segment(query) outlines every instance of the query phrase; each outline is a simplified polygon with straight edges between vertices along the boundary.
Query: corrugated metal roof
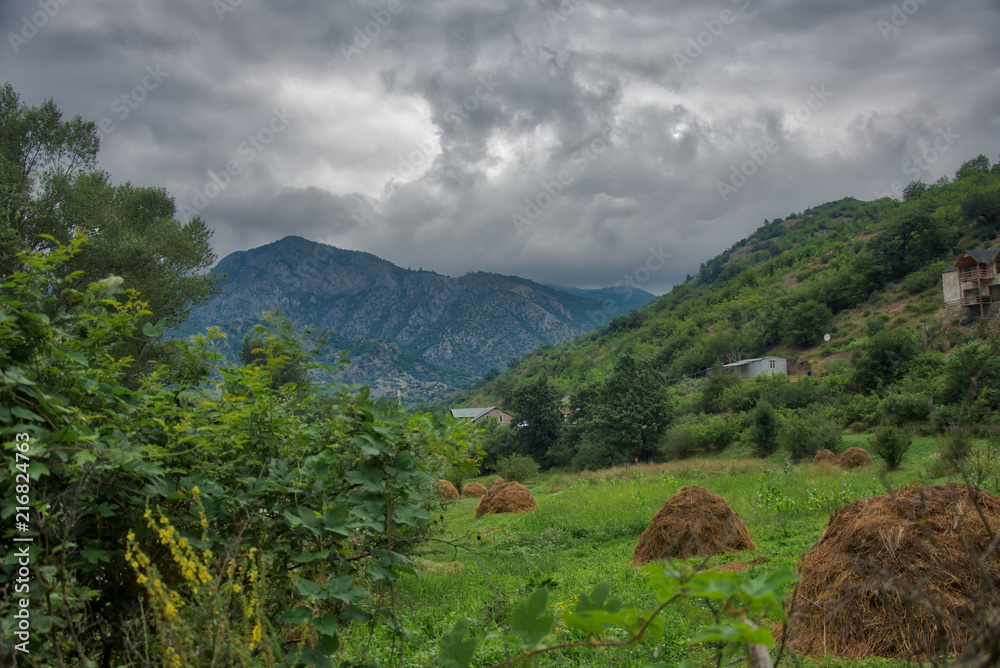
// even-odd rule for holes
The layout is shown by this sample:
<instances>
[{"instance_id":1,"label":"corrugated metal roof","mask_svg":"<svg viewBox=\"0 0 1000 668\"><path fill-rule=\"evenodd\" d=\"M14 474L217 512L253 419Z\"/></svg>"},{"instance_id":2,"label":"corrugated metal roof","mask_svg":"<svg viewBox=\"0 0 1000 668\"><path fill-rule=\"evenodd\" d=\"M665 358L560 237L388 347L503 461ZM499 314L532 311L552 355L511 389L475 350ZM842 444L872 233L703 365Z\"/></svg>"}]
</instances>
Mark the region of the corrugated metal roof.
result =
<instances>
[{"instance_id":1,"label":"corrugated metal roof","mask_svg":"<svg viewBox=\"0 0 1000 668\"><path fill-rule=\"evenodd\" d=\"M731 363L723 365L724 368L728 368L733 367L745 365L757 361L759 361L764 358L749 358L751 359L746 359Z\"/></svg>"},{"instance_id":2,"label":"corrugated metal roof","mask_svg":"<svg viewBox=\"0 0 1000 668\"><path fill-rule=\"evenodd\" d=\"M451 409L452 416L457 419L462 418L466 418L474 421L495 408L495 406L480 408L465 408Z\"/></svg>"},{"instance_id":3,"label":"corrugated metal roof","mask_svg":"<svg viewBox=\"0 0 1000 668\"><path fill-rule=\"evenodd\" d=\"M957 271L957 265L953 264L946 269L941 273L946 273L953 272Z\"/></svg>"}]
</instances>

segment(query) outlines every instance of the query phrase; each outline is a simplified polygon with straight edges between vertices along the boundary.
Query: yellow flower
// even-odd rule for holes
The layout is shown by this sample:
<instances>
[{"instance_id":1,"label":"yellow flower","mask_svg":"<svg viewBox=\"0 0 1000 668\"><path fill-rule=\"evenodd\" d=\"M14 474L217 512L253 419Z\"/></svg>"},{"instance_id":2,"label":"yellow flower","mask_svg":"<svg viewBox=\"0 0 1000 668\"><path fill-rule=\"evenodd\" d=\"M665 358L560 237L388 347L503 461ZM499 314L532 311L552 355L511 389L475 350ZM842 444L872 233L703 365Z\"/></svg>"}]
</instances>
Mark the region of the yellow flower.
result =
<instances>
[{"instance_id":1,"label":"yellow flower","mask_svg":"<svg viewBox=\"0 0 1000 668\"><path fill-rule=\"evenodd\" d=\"M197 485L192 488L192 491L195 495L200 494L200 491Z\"/></svg>"},{"instance_id":2,"label":"yellow flower","mask_svg":"<svg viewBox=\"0 0 1000 668\"><path fill-rule=\"evenodd\" d=\"M241 589L242 589L241 586L242 585L237 584L233 585L233 589L234 593L240 593Z\"/></svg>"},{"instance_id":3,"label":"yellow flower","mask_svg":"<svg viewBox=\"0 0 1000 668\"><path fill-rule=\"evenodd\" d=\"M137 583L140 585L144 585L147 581L147 577L144 575L139 575L137 578Z\"/></svg>"}]
</instances>

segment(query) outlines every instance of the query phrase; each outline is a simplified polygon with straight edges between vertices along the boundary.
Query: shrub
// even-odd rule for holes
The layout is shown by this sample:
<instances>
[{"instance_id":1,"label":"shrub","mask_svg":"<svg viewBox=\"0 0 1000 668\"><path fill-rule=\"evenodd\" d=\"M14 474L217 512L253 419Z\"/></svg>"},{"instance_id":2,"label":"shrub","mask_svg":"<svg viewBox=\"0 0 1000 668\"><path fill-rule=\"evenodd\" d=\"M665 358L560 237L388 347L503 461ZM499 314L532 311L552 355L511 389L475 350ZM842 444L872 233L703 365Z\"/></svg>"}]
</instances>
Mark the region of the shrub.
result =
<instances>
[{"instance_id":1,"label":"shrub","mask_svg":"<svg viewBox=\"0 0 1000 668\"><path fill-rule=\"evenodd\" d=\"M811 460L819 450L825 448L834 452L838 450L841 437L841 429L835 422L820 414L803 415L799 413L787 418L778 433L778 445L789 453L792 459L798 460L807 459Z\"/></svg>"},{"instance_id":2,"label":"shrub","mask_svg":"<svg viewBox=\"0 0 1000 668\"><path fill-rule=\"evenodd\" d=\"M886 396L880 403L879 409L882 416L882 422L899 425L906 422L927 420L930 413L930 399L926 395L915 393L894 393Z\"/></svg>"},{"instance_id":3,"label":"shrub","mask_svg":"<svg viewBox=\"0 0 1000 668\"><path fill-rule=\"evenodd\" d=\"M912 437L907 429L893 425L881 425L874 432L873 437L869 439L870 450L882 458L886 462L888 470L895 470L899 468L905 454L911 445Z\"/></svg>"},{"instance_id":4,"label":"shrub","mask_svg":"<svg viewBox=\"0 0 1000 668\"><path fill-rule=\"evenodd\" d=\"M697 432L695 425L687 424L681 424L673 427L667 432L660 446L660 453L665 460L684 459L692 456L701 450Z\"/></svg>"},{"instance_id":5,"label":"shrub","mask_svg":"<svg viewBox=\"0 0 1000 668\"><path fill-rule=\"evenodd\" d=\"M539 465L535 460L528 456L517 454L512 454L498 461L497 470L501 477L510 482L515 482L524 483L538 474L539 470Z\"/></svg>"}]
</instances>

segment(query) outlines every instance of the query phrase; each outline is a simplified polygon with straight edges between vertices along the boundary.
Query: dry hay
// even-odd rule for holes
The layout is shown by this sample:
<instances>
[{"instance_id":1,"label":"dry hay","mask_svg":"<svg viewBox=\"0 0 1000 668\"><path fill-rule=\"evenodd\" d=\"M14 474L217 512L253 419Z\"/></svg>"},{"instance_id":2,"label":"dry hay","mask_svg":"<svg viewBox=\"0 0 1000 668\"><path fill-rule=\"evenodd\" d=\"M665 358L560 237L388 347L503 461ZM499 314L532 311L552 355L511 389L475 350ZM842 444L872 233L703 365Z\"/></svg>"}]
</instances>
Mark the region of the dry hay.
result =
<instances>
[{"instance_id":1,"label":"dry hay","mask_svg":"<svg viewBox=\"0 0 1000 668\"><path fill-rule=\"evenodd\" d=\"M438 496L446 500L454 500L459 498L459 492L450 481L441 479L432 485L436 491Z\"/></svg>"},{"instance_id":2,"label":"dry hay","mask_svg":"<svg viewBox=\"0 0 1000 668\"><path fill-rule=\"evenodd\" d=\"M855 468L872 466L872 461L868 452L863 449L855 447L851 447L840 457L840 465L844 468L851 469Z\"/></svg>"},{"instance_id":3,"label":"dry hay","mask_svg":"<svg viewBox=\"0 0 1000 668\"><path fill-rule=\"evenodd\" d=\"M468 498L480 498L486 494L488 490L484 485L476 482L469 482L464 488L462 492L462 496Z\"/></svg>"},{"instance_id":4,"label":"dry hay","mask_svg":"<svg viewBox=\"0 0 1000 668\"><path fill-rule=\"evenodd\" d=\"M762 564L768 561L767 557L762 555L755 558L748 562L735 561L717 565L713 568L716 570L722 570L738 572L742 572L748 569Z\"/></svg>"},{"instance_id":5,"label":"dry hay","mask_svg":"<svg viewBox=\"0 0 1000 668\"><path fill-rule=\"evenodd\" d=\"M792 607L791 646L806 655L832 655L854 659L874 656L922 661L967 649L977 634L976 624L995 617L1000 608L1000 558L991 542L1000 526L1000 498L976 489L974 498L967 487L956 483L932 487L912 486L849 504L832 515L821 540L805 555L798 571L802 575Z\"/></svg>"},{"instance_id":6,"label":"dry hay","mask_svg":"<svg viewBox=\"0 0 1000 668\"><path fill-rule=\"evenodd\" d=\"M841 462L835 453L825 448L823 448L816 453L813 459L813 464L819 464L824 462L836 465Z\"/></svg>"},{"instance_id":7,"label":"dry hay","mask_svg":"<svg viewBox=\"0 0 1000 668\"><path fill-rule=\"evenodd\" d=\"M535 509L537 505L531 492L518 482L505 482L500 484L495 483L482 498L475 511L475 519L488 514L507 513L517 513Z\"/></svg>"},{"instance_id":8,"label":"dry hay","mask_svg":"<svg viewBox=\"0 0 1000 668\"><path fill-rule=\"evenodd\" d=\"M691 485L683 488L666 502L640 537L635 548L632 566L670 557L681 558L740 552L746 550L757 550L742 520L731 509L723 498L701 487Z\"/></svg>"},{"instance_id":9,"label":"dry hay","mask_svg":"<svg viewBox=\"0 0 1000 668\"><path fill-rule=\"evenodd\" d=\"M497 477L492 483L490 488L496 487L498 485L503 484L507 481L501 477Z\"/></svg>"}]
</instances>

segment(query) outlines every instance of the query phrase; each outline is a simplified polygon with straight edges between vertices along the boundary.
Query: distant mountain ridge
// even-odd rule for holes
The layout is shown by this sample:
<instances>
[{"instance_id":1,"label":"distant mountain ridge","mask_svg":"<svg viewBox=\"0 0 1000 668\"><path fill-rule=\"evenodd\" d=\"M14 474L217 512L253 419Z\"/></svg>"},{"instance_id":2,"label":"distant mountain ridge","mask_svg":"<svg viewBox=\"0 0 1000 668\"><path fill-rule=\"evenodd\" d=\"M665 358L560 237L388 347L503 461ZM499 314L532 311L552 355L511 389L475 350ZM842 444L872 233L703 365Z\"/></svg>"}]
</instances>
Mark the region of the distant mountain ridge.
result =
<instances>
[{"instance_id":1,"label":"distant mountain ridge","mask_svg":"<svg viewBox=\"0 0 1000 668\"><path fill-rule=\"evenodd\" d=\"M375 394L404 394L411 400L441 400L493 367L505 368L510 359L526 355L545 344L567 341L606 322L605 303L516 277L476 271L461 277L448 277L431 271L404 269L368 253L340 249L292 235L265 246L229 254L211 272L224 277L224 292L193 310L184 330L197 330L216 325L230 337L223 352L232 357L246 333L262 320L261 313L279 310L299 328L310 325L333 334L329 357L334 358L341 349L348 349L354 363L340 374L342 381L370 384ZM611 316L627 313L630 307L622 304Z\"/></svg>"},{"instance_id":2,"label":"distant mountain ridge","mask_svg":"<svg viewBox=\"0 0 1000 668\"><path fill-rule=\"evenodd\" d=\"M611 287L592 289L587 289L568 287L546 284L550 287L574 295L596 300L602 302L611 302L625 307L629 309L638 309L656 298L656 295L635 287L622 285Z\"/></svg>"}]
</instances>

